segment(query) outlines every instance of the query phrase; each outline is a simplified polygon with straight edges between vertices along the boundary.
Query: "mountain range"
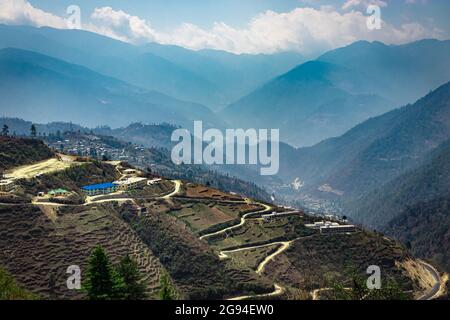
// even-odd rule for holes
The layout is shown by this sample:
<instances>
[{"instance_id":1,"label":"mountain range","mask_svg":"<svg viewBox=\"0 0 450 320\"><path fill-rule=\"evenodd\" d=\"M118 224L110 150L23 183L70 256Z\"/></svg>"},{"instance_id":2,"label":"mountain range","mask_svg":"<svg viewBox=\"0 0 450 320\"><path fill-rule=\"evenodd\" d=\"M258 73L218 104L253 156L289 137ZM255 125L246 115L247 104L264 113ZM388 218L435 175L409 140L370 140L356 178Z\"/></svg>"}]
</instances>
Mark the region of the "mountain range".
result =
<instances>
[{"instance_id":1,"label":"mountain range","mask_svg":"<svg viewBox=\"0 0 450 320\"><path fill-rule=\"evenodd\" d=\"M360 41L346 47L331 51L312 61L307 62L270 81L260 88L245 96L222 111L221 115L230 123L244 127L280 128L283 141L295 146L311 146L327 138L341 135L359 123L370 118L384 113L396 107L416 100L450 79L450 64L447 58L450 54L450 41L424 40L400 46L388 45L377 42Z\"/></svg>"},{"instance_id":2,"label":"mountain range","mask_svg":"<svg viewBox=\"0 0 450 320\"><path fill-rule=\"evenodd\" d=\"M194 120L202 119L207 124L221 127L221 121L206 107L199 104L178 100L155 91L149 91L129 84L120 80L102 75L82 66L73 64L48 56L29 51L18 49L9 48L0 50L0 67L2 71L0 78L0 90L3 105L2 112L4 116L15 116L32 120L38 122L68 120L87 126L96 126L100 125L123 126L133 122L148 119L154 122L171 122L186 126L190 126Z\"/></svg>"},{"instance_id":3,"label":"mountain range","mask_svg":"<svg viewBox=\"0 0 450 320\"><path fill-rule=\"evenodd\" d=\"M155 91L180 99L206 105L213 110L218 110L276 76L305 61L304 57L296 53L284 53L272 55L236 55L220 51L208 50L194 51L175 46L152 44L152 43L140 46L133 45L93 33L80 30L63 30L44 27L38 28L23 26L12 26L0 25L0 48L15 48L32 51L63 60L69 63L81 65L101 74L119 79L148 90Z\"/></svg>"},{"instance_id":4,"label":"mountain range","mask_svg":"<svg viewBox=\"0 0 450 320\"><path fill-rule=\"evenodd\" d=\"M450 138L450 83L447 83L413 104L392 111L364 122L358 125L340 137L328 139L312 147L295 149L287 147L281 155L280 175L287 182L298 176L304 183L304 189L313 192L322 193L316 190L321 186L328 185L336 190L340 190L346 197L353 198L373 190L399 175L407 170L418 166L431 151Z\"/></svg>"},{"instance_id":5,"label":"mountain range","mask_svg":"<svg viewBox=\"0 0 450 320\"><path fill-rule=\"evenodd\" d=\"M417 255L434 261L445 270L450 270L450 190L450 139L431 152L422 165L415 169L408 171L380 188L349 205L356 219L370 225L377 226L389 235L398 239L407 245Z\"/></svg>"},{"instance_id":6,"label":"mountain range","mask_svg":"<svg viewBox=\"0 0 450 320\"><path fill-rule=\"evenodd\" d=\"M62 72L73 79L56 80L38 79L45 74L40 70L22 68L20 75L12 75L13 81L3 74L0 80L21 87L21 77L25 80L22 91L11 92L7 101L17 111L4 115L21 117L29 112L23 104L31 105L33 101L21 101L20 97L36 96L36 109L66 101L64 106L66 118L54 111L51 119L25 118L39 122L58 121L72 121L89 126L108 125L113 127L124 126L137 121L148 123L168 122L174 125L190 126L193 119L202 120L215 127L280 128L282 141L295 146L310 146L328 138L341 135L359 123L389 111L400 105L412 102L450 79L450 66L447 57L450 53L450 41L424 40L404 45L388 45L378 42L359 41L348 46L327 52L317 59L306 62L307 58L291 52L268 55L239 55L213 50L194 51L175 46L151 43L137 46L85 31L0 25L0 48L9 50L13 48L43 55L30 63L36 63L45 56L60 60L59 65L84 67L86 72L83 83L78 84L82 97L68 89L68 83L78 80L69 72ZM101 113L105 117L69 118L84 108ZM106 116L104 105L111 104L120 116ZM48 86L48 101L37 94ZM96 83L100 76L105 87L107 77L111 83L105 88ZM105 92L117 94L110 101L104 98ZM93 101L85 101L88 90Z\"/></svg>"}]
</instances>

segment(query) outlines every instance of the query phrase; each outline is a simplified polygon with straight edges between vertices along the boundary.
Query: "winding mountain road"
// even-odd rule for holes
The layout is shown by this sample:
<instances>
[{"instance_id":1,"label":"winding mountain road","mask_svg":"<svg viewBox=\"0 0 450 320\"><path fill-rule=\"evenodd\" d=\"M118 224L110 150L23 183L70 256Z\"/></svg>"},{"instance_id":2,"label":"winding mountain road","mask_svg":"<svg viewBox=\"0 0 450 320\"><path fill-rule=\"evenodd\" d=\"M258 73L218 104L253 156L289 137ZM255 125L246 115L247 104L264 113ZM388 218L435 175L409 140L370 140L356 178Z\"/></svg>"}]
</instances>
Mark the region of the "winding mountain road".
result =
<instances>
[{"instance_id":1,"label":"winding mountain road","mask_svg":"<svg viewBox=\"0 0 450 320\"><path fill-rule=\"evenodd\" d=\"M262 275L265 269L265 266L277 256L282 253L289 248L290 244L299 239L295 239L295 240L283 242L274 242L262 245L256 245L227 251L225 250L218 253L219 259L225 259L229 257L227 254L239 252L249 250L268 247L276 245L281 246L275 252L267 256L258 266L256 272L257 274ZM242 216L240 222L237 224L220 230L212 233L201 236L199 240L202 240L215 235L221 234L226 232L240 227L246 223L248 217L252 215L268 212L273 208L267 204L261 203L257 203L253 203L264 207L263 210L256 211L248 213ZM228 299L229 300L244 300L251 299L266 298L273 297L281 295L285 292L285 288L278 284L274 283L274 291L270 293L253 295L240 296ZM251 203L249 200L247 203Z\"/></svg>"},{"instance_id":2,"label":"winding mountain road","mask_svg":"<svg viewBox=\"0 0 450 320\"><path fill-rule=\"evenodd\" d=\"M426 262L421 260L417 260L430 274L435 280L435 283L429 291L417 299L420 300L432 300L440 296L441 286L443 285L441 277L439 273L433 266Z\"/></svg>"},{"instance_id":3,"label":"winding mountain road","mask_svg":"<svg viewBox=\"0 0 450 320\"><path fill-rule=\"evenodd\" d=\"M174 196L179 193L181 188L182 182L179 180L173 180L172 182L174 183L175 189L170 193L161 197L158 198L160 199L168 199Z\"/></svg>"},{"instance_id":4,"label":"winding mountain road","mask_svg":"<svg viewBox=\"0 0 450 320\"><path fill-rule=\"evenodd\" d=\"M277 284L274 284L275 289L274 291L270 293L253 295L241 296L236 297L228 299L227 300L233 301L244 300L261 298L265 298L278 296L284 293L285 292L285 288Z\"/></svg>"},{"instance_id":5,"label":"winding mountain road","mask_svg":"<svg viewBox=\"0 0 450 320\"><path fill-rule=\"evenodd\" d=\"M201 240L208 238L212 236L224 233L230 230L236 229L245 224L246 221L249 216L260 213L264 213L270 211L271 207L268 205L261 203L254 203L260 205L261 205L265 208L263 210L251 212L243 215L241 218L239 223L237 224L212 233L201 236L200 239Z\"/></svg>"}]
</instances>

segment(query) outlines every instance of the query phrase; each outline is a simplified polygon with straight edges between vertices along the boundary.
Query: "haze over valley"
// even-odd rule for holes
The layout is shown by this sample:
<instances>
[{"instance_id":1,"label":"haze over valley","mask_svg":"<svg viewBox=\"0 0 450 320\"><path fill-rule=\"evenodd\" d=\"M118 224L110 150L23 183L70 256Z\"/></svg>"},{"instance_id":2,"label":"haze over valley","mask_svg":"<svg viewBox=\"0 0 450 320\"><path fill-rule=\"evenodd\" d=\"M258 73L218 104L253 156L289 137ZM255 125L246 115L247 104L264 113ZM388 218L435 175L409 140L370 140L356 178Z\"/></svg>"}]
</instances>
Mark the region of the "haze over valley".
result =
<instances>
[{"instance_id":1,"label":"haze over valley","mask_svg":"<svg viewBox=\"0 0 450 320\"><path fill-rule=\"evenodd\" d=\"M0 67L0 280L12 285L3 291L19 299L234 299L353 300L376 299L448 299L450 262L450 28L437 12L450 9L433 3L421 16L420 3L385 4L382 9L389 12L380 29L367 31L365 1L345 1L344 5L290 4L290 11L273 3L265 12L230 15L224 7L222 22L212 21L217 16L197 8L193 23L155 19L151 25L149 5L142 3L147 18L137 16L140 6L128 5L121 10L85 4L92 12L78 28L66 28L57 3L39 8L40 1L19 1L16 8L7 0L0 0ZM107 261L112 281L119 281L107 292L95 295L92 267L96 259ZM369 265L383 269L383 289L358 291ZM75 264L89 274L81 289L72 290L65 285L66 265ZM177 144L172 135L180 129L187 129L189 161L174 161L173 148ZM209 156L224 159L212 164L194 159L203 148L217 146ZM261 156L277 160L275 174L263 176ZM280 135L252 142L251 133L261 134L261 129L275 130ZM226 137L229 129L244 134L236 145L216 137ZM139 280L127 287L127 269ZM200 137L194 133L194 121L203 125ZM400 24L392 18L393 12L407 19ZM323 20L320 30L310 25Z\"/></svg>"}]
</instances>

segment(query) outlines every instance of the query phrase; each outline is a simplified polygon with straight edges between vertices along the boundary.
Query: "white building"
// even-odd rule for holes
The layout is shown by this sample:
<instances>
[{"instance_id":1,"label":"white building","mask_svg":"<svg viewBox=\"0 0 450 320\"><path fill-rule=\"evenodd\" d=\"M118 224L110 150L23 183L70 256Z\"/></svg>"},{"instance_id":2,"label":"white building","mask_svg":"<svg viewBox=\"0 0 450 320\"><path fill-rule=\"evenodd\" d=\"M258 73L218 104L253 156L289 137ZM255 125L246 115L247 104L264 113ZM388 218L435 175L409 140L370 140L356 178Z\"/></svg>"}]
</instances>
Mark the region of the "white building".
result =
<instances>
[{"instance_id":1,"label":"white building","mask_svg":"<svg viewBox=\"0 0 450 320\"><path fill-rule=\"evenodd\" d=\"M147 183L149 185L153 185L158 183L162 181L162 179L160 178L155 178L151 180L148 180Z\"/></svg>"},{"instance_id":2,"label":"white building","mask_svg":"<svg viewBox=\"0 0 450 320\"><path fill-rule=\"evenodd\" d=\"M142 177L127 177L129 178L124 178L120 180L112 182L115 184L119 190L128 190L142 188L147 185L147 179Z\"/></svg>"},{"instance_id":3,"label":"white building","mask_svg":"<svg viewBox=\"0 0 450 320\"><path fill-rule=\"evenodd\" d=\"M324 226L320 228L320 232L323 234L327 234L346 233L356 232L356 227L353 225L335 225L331 226Z\"/></svg>"},{"instance_id":4,"label":"white building","mask_svg":"<svg viewBox=\"0 0 450 320\"><path fill-rule=\"evenodd\" d=\"M138 171L134 169L126 169L122 172L126 175L134 175L138 174Z\"/></svg>"},{"instance_id":5,"label":"white building","mask_svg":"<svg viewBox=\"0 0 450 320\"><path fill-rule=\"evenodd\" d=\"M12 190L13 189L15 185L13 180L0 180L0 191L4 192L8 192Z\"/></svg>"},{"instance_id":6,"label":"white building","mask_svg":"<svg viewBox=\"0 0 450 320\"><path fill-rule=\"evenodd\" d=\"M321 222L316 222L312 224L305 224L305 227L321 231L319 232L325 234L338 233L344 233L355 232L357 228L353 225L340 225L340 224L336 222L326 221L319 221Z\"/></svg>"}]
</instances>

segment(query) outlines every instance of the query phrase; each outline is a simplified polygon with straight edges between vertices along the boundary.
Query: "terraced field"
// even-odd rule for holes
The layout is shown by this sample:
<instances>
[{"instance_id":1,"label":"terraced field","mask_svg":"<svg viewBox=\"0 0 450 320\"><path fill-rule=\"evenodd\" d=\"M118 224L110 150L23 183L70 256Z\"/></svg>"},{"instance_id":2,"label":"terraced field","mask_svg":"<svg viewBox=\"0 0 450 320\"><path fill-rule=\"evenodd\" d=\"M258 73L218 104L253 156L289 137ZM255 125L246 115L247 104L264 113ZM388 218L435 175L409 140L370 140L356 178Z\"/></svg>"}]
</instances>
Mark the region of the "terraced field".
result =
<instances>
[{"instance_id":1,"label":"terraced field","mask_svg":"<svg viewBox=\"0 0 450 320\"><path fill-rule=\"evenodd\" d=\"M252 219L240 227L223 234L214 237L208 240L212 245L221 249L222 250L228 250L245 246L252 244L263 244L273 242L291 240L296 238L310 235L315 232L310 229L304 227L305 220L302 216L296 215L297 216L282 217L269 221L264 221L264 219Z\"/></svg>"},{"instance_id":2,"label":"terraced field","mask_svg":"<svg viewBox=\"0 0 450 320\"><path fill-rule=\"evenodd\" d=\"M413 283L407 276L405 271L396 267L396 261L403 261L410 257L405 250L392 241L367 232L359 232L351 235L335 235L312 237L308 237L295 242L276 260L267 266L266 274L280 282L288 284L294 288L311 290L329 287L335 282L345 283L350 273L356 271L364 275L368 267L372 265L380 266L384 279L393 278L407 290L413 289Z\"/></svg>"},{"instance_id":3,"label":"terraced field","mask_svg":"<svg viewBox=\"0 0 450 320\"><path fill-rule=\"evenodd\" d=\"M231 261L222 262L206 243L198 238L184 222L166 212L158 212L154 211L148 214L139 216L133 213L130 207L122 206L121 215L136 231L144 242L158 257L169 273L178 289L181 297L191 299L215 299L238 295L244 293L261 293L270 292L273 287L271 281L257 275L249 268L238 267Z\"/></svg>"},{"instance_id":4,"label":"terraced field","mask_svg":"<svg viewBox=\"0 0 450 320\"><path fill-rule=\"evenodd\" d=\"M204 231L214 226L233 222L234 221L238 221L241 216L246 213L258 210L260 207L256 205L249 204L244 202L236 203L227 203L217 202L214 200L208 200L193 202L186 199L176 199L174 203L173 209L171 209L170 213L182 221L191 228L192 231L196 233Z\"/></svg>"},{"instance_id":5,"label":"terraced field","mask_svg":"<svg viewBox=\"0 0 450 320\"><path fill-rule=\"evenodd\" d=\"M138 262L140 271L145 275L145 284L150 295L156 296L159 285L159 277L162 272L163 268L159 261L128 225L114 213L115 209L110 206L102 206L79 208L65 207L55 209L54 219L49 219L48 212L44 213L38 207L29 205L18 206L0 206L0 263L26 288L43 297L74 298L81 298L83 294L66 288L66 268L71 265L78 265L83 268L92 249L98 245L102 245L109 254L115 264L121 258L128 254Z\"/></svg>"},{"instance_id":6,"label":"terraced field","mask_svg":"<svg viewBox=\"0 0 450 320\"><path fill-rule=\"evenodd\" d=\"M238 201L242 201L241 197L210 188L196 184L190 183L186 183L183 187L181 195L192 198L204 198L210 200L219 200Z\"/></svg>"},{"instance_id":7,"label":"terraced field","mask_svg":"<svg viewBox=\"0 0 450 320\"><path fill-rule=\"evenodd\" d=\"M152 198L164 195L170 192L173 188L174 187L172 182L167 180L163 180L162 182L158 183L148 186L141 190L142 189L128 191L126 194L131 197L142 198Z\"/></svg>"},{"instance_id":8,"label":"terraced field","mask_svg":"<svg viewBox=\"0 0 450 320\"><path fill-rule=\"evenodd\" d=\"M263 260L268 256L273 253L278 249L279 245L275 244L260 248L253 248L249 250L238 251L234 252L226 252L226 255L236 262L236 264L241 265L244 267L249 268L256 271Z\"/></svg>"}]
</instances>

